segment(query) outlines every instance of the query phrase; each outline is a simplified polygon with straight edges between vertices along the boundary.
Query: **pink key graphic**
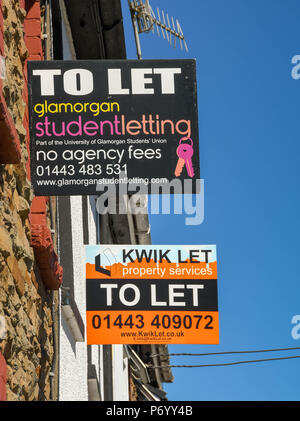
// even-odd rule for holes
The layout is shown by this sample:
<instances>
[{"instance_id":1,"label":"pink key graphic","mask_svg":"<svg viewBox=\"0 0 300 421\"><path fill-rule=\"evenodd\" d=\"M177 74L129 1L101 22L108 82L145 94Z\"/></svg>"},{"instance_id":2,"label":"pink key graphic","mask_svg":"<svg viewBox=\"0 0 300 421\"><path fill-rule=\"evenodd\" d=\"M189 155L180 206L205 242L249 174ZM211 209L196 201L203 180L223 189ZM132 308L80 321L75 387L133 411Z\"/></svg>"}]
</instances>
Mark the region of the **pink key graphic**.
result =
<instances>
[{"instance_id":1,"label":"pink key graphic","mask_svg":"<svg viewBox=\"0 0 300 421\"><path fill-rule=\"evenodd\" d=\"M178 159L175 171L175 176L178 177L181 175L184 165L186 166L187 172L190 178L194 176L194 171L192 161L192 157L194 152L193 149L193 143L192 139L187 139L191 141L191 144L187 143L182 143L181 144L182 140L187 140L183 138L180 141L176 151L178 158Z\"/></svg>"}]
</instances>

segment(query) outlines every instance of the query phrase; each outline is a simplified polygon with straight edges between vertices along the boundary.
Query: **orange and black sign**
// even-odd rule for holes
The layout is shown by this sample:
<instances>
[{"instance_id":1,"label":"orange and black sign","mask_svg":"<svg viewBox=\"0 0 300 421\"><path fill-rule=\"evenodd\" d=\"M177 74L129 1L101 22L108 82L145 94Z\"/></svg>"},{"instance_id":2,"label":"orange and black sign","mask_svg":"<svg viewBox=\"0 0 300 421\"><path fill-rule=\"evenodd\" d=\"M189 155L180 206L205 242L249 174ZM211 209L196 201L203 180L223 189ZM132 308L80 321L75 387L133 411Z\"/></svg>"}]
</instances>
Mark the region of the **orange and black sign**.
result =
<instances>
[{"instance_id":1,"label":"orange and black sign","mask_svg":"<svg viewBox=\"0 0 300 421\"><path fill-rule=\"evenodd\" d=\"M88 344L218 344L219 338L216 246L139 246L101 245L101 246L86 246L87 336Z\"/></svg>"}]
</instances>

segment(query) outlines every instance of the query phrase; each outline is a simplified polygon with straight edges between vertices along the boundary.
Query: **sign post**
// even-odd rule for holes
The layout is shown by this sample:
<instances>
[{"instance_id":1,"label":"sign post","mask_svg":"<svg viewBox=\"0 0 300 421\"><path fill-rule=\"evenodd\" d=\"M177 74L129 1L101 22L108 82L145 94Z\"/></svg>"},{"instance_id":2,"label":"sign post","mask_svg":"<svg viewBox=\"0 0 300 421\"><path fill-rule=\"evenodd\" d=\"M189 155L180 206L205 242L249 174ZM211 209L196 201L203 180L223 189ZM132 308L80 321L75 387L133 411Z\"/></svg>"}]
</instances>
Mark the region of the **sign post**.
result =
<instances>
[{"instance_id":1,"label":"sign post","mask_svg":"<svg viewBox=\"0 0 300 421\"><path fill-rule=\"evenodd\" d=\"M218 344L219 337L217 286L217 270L216 247L211 245L176 246L130 245L99 245L95 246L86 246L87 344Z\"/></svg>"}]
</instances>

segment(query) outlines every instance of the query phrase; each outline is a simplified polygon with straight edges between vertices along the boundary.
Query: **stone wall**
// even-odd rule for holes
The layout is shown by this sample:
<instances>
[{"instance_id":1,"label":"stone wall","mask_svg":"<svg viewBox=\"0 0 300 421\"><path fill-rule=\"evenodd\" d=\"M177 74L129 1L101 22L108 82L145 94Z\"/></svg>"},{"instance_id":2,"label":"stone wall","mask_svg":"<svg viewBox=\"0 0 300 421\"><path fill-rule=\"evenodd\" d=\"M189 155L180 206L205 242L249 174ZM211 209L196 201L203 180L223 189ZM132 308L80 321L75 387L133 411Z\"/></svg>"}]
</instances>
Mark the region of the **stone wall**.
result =
<instances>
[{"instance_id":1,"label":"stone wall","mask_svg":"<svg viewBox=\"0 0 300 421\"><path fill-rule=\"evenodd\" d=\"M28 53L24 37L24 23L26 15L25 6L31 7L36 6L37 1L1 0L0 4L3 17L3 33L6 76L2 83L2 91L20 141L22 156L20 164L14 165L0 165L0 316L5 316L6 326L6 333L0 343L0 349L7 363L7 374L6 395L8 401L29 400L48 400L50 396L49 375L53 358L51 309L52 301L51 293L45 289L31 245L31 230L29 218L30 208L33 197L28 172L28 134L26 128L26 82L24 70Z\"/></svg>"}]
</instances>

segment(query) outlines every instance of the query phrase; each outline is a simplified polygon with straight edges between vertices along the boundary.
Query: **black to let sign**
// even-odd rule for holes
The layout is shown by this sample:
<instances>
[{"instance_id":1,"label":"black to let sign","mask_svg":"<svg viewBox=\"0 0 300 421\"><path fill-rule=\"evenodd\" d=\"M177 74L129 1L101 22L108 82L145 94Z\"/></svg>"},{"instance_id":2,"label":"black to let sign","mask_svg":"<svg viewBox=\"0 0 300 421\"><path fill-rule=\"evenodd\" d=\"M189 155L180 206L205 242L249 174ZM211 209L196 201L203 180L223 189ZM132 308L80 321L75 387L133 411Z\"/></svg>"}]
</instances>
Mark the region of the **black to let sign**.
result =
<instances>
[{"instance_id":1,"label":"black to let sign","mask_svg":"<svg viewBox=\"0 0 300 421\"><path fill-rule=\"evenodd\" d=\"M158 183L162 185L175 179L196 181L200 177L199 160L196 70L195 60L114 60L101 61L56 61L44 62L32 61L28 63L31 157L31 179L36 195L93 195L104 186L124 184L130 186L146 186L147 192L151 194L151 186Z\"/></svg>"}]
</instances>

